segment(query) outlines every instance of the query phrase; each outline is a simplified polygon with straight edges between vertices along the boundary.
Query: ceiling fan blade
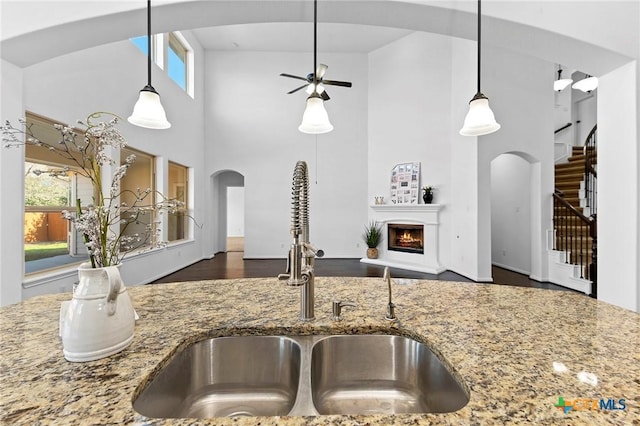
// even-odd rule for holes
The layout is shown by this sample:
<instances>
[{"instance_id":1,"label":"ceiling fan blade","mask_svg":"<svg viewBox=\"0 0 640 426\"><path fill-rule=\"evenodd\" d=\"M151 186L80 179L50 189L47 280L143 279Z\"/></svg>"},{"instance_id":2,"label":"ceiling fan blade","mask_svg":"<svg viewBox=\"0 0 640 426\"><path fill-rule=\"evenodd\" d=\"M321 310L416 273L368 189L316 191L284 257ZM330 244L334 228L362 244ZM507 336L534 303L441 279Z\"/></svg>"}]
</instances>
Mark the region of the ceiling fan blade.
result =
<instances>
[{"instance_id":1,"label":"ceiling fan blade","mask_svg":"<svg viewBox=\"0 0 640 426\"><path fill-rule=\"evenodd\" d=\"M288 94L292 94L304 88L308 87L308 84L305 84L301 86L286 93Z\"/></svg>"},{"instance_id":2,"label":"ceiling fan blade","mask_svg":"<svg viewBox=\"0 0 640 426\"><path fill-rule=\"evenodd\" d=\"M321 98L325 101L329 101L327 100L331 99L329 95L328 95L326 91L324 91L320 94Z\"/></svg>"},{"instance_id":3,"label":"ceiling fan blade","mask_svg":"<svg viewBox=\"0 0 640 426\"><path fill-rule=\"evenodd\" d=\"M284 73L281 73L280 76L297 79L305 81L308 81L308 79L303 77L293 75Z\"/></svg>"},{"instance_id":4,"label":"ceiling fan blade","mask_svg":"<svg viewBox=\"0 0 640 426\"><path fill-rule=\"evenodd\" d=\"M341 81L329 80L323 80L322 83L324 84L337 86L348 87L352 87L352 83L350 82Z\"/></svg>"},{"instance_id":5,"label":"ceiling fan blade","mask_svg":"<svg viewBox=\"0 0 640 426\"><path fill-rule=\"evenodd\" d=\"M317 79L318 81L322 80L324 75L326 72L328 68L328 66L324 64L319 64L316 71Z\"/></svg>"}]
</instances>

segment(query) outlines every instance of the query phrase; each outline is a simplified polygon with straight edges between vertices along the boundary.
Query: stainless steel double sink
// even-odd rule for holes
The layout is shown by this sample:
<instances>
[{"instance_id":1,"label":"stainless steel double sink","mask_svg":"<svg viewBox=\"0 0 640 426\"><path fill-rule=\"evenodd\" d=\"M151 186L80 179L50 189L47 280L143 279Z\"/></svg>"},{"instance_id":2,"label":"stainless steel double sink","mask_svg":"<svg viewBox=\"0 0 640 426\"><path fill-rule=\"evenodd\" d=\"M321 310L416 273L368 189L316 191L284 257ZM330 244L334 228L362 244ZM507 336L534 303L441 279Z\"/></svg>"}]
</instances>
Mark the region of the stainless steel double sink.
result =
<instances>
[{"instance_id":1,"label":"stainless steel double sink","mask_svg":"<svg viewBox=\"0 0 640 426\"><path fill-rule=\"evenodd\" d=\"M420 413L439 413L456 411L468 403L469 398L464 386L456 380L436 355L424 344L410 338L391 335L312 335L308 336L248 336L216 337L193 344L179 353L155 376L134 401L134 409L142 415L153 418L204 418L226 416L294 416Z\"/></svg>"}]
</instances>

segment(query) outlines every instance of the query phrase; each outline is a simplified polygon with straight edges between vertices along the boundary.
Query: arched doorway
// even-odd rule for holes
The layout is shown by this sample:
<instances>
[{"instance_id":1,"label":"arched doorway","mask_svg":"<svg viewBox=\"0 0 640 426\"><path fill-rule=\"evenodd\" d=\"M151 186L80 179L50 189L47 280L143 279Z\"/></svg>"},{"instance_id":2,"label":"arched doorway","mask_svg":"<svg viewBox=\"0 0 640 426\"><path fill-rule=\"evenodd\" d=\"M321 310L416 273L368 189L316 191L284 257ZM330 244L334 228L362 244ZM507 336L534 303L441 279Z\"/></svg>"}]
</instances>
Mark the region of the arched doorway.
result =
<instances>
[{"instance_id":1,"label":"arched doorway","mask_svg":"<svg viewBox=\"0 0 640 426\"><path fill-rule=\"evenodd\" d=\"M213 174L211 177L212 181L212 193L211 202L212 226L210 231L210 235L212 244L211 249L213 254L227 251L229 243L228 237L232 234L236 234L240 232L244 239L244 176L239 172L232 170L224 170ZM237 250L236 246L233 250Z\"/></svg>"},{"instance_id":2,"label":"arched doorway","mask_svg":"<svg viewBox=\"0 0 640 426\"><path fill-rule=\"evenodd\" d=\"M227 216L227 241L226 252L244 252L244 186L240 187L236 186L230 186L226 188L227 190Z\"/></svg>"},{"instance_id":3,"label":"arched doorway","mask_svg":"<svg viewBox=\"0 0 640 426\"><path fill-rule=\"evenodd\" d=\"M518 152L502 153L491 161L491 259L492 265L530 276L535 268L533 264L540 261L533 256L537 255L538 237L534 235L532 223L537 219L536 211L540 209L540 201L533 195L538 193L540 184L535 159L527 154Z\"/></svg>"}]
</instances>

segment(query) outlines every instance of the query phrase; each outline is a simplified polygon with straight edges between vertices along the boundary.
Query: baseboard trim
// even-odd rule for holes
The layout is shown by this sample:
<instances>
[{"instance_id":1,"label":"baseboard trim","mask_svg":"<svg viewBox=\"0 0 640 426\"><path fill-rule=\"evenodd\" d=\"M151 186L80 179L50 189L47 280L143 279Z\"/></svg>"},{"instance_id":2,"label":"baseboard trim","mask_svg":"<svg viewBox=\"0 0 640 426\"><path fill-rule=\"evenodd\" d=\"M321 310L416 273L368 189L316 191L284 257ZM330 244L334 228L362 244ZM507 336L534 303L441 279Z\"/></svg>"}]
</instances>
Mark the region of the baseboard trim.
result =
<instances>
[{"instance_id":1,"label":"baseboard trim","mask_svg":"<svg viewBox=\"0 0 640 426\"><path fill-rule=\"evenodd\" d=\"M514 272L531 277L531 272L527 271L507 265L502 264L498 262L492 262L492 265L495 266Z\"/></svg>"},{"instance_id":2,"label":"baseboard trim","mask_svg":"<svg viewBox=\"0 0 640 426\"><path fill-rule=\"evenodd\" d=\"M181 265L166 271L160 274L158 274L151 278L146 279L138 284L130 285L133 286L142 285L146 285L152 282L190 266L202 260L207 260L207 257L203 256L199 259L193 260Z\"/></svg>"},{"instance_id":3,"label":"baseboard trim","mask_svg":"<svg viewBox=\"0 0 640 426\"><path fill-rule=\"evenodd\" d=\"M437 266L429 266L410 264L385 260L377 259L361 258L359 262L381 266L386 266L394 268L437 275L441 273L446 271L446 268L439 265Z\"/></svg>"},{"instance_id":4,"label":"baseboard trim","mask_svg":"<svg viewBox=\"0 0 640 426\"><path fill-rule=\"evenodd\" d=\"M492 283L494 282L492 277L484 278L458 270L454 268L449 268L448 270L455 273L459 275L461 275L475 282L482 283Z\"/></svg>"},{"instance_id":5,"label":"baseboard trim","mask_svg":"<svg viewBox=\"0 0 640 426\"><path fill-rule=\"evenodd\" d=\"M529 278L536 281L543 283L544 282L550 282L548 278L546 278L546 279L540 276L535 275L531 274L533 275L529 275Z\"/></svg>"}]
</instances>

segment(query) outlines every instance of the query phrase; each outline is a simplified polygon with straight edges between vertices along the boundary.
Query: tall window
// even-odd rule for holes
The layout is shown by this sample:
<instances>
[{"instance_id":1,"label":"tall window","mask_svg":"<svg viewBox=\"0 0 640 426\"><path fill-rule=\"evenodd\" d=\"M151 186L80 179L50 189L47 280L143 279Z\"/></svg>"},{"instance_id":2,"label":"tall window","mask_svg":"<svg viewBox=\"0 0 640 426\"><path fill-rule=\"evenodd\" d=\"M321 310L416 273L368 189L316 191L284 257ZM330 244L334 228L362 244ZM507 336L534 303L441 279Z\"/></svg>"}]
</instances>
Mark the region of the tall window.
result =
<instances>
[{"instance_id":1,"label":"tall window","mask_svg":"<svg viewBox=\"0 0 640 426\"><path fill-rule=\"evenodd\" d=\"M81 236L77 234L69 222L62 217L62 210L75 211L76 199L80 199L83 205L91 204L93 196L91 182L74 171L73 161L43 147L27 144L25 148L24 203L24 250L25 270L27 274L87 260L88 256ZM53 128L54 121L27 112L26 119L34 134L45 143L56 144L60 139L60 133Z\"/></svg>"},{"instance_id":2,"label":"tall window","mask_svg":"<svg viewBox=\"0 0 640 426\"><path fill-rule=\"evenodd\" d=\"M131 42L137 47L141 50L144 55L147 55L148 51L148 47L147 36L145 35L143 36L135 37L130 39ZM152 45L154 41L153 36L152 35Z\"/></svg>"},{"instance_id":3,"label":"tall window","mask_svg":"<svg viewBox=\"0 0 640 426\"><path fill-rule=\"evenodd\" d=\"M193 80L194 76L193 65L194 61L193 54L193 50L183 36L178 31L166 34L158 34L152 35L152 61L162 69L166 70L168 76L183 90L193 97ZM131 38L130 41L145 55L147 55L147 35Z\"/></svg>"},{"instance_id":4,"label":"tall window","mask_svg":"<svg viewBox=\"0 0 640 426\"><path fill-rule=\"evenodd\" d=\"M168 63L168 76L177 83L183 90L187 91L187 55L188 51L184 44L180 41L175 33L170 33L169 36Z\"/></svg>"},{"instance_id":5,"label":"tall window","mask_svg":"<svg viewBox=\"0 0 640 426\"><path fill-rule=\"evenodd\" d=\"M154 167L155 161L154 157L148 154L128 147L122 149L120 154L121 164L124 164L126 158L131 155L135 155L135 161L129 168L126 174L121 181L121 188L120 203L124 203L130 207L150 205L155 202L155 171ZM151 212L136 212L135 209L128 213L123 213L121 219L121 230L124 235L130 236L146 234L145 229L150 228L154 231L157 226L156 219ZM140 239L134 248L147 246L151 241ZM155 232L152 232L150 238L155 238Z\"/></svg>"},{"instance_id":6,"label":"tall window","mask_svg":"<svg viewBox=\"0 0 640 426\"><path fill-rule=\"evenodd\" d=\"M185 209L187 209L188 203L188 168L173 162L169 162L169 177L168 181L169 185L169 198L181 201L185 204ZM188 210L185 212L171 213L168 217L168 241L175 241L188 238L189 232Z\"/></svg>"}]
</instances>

